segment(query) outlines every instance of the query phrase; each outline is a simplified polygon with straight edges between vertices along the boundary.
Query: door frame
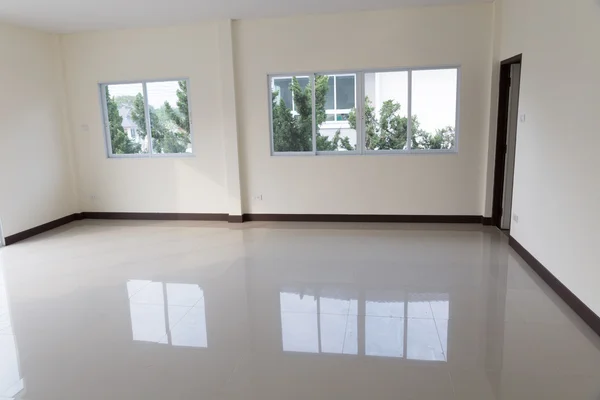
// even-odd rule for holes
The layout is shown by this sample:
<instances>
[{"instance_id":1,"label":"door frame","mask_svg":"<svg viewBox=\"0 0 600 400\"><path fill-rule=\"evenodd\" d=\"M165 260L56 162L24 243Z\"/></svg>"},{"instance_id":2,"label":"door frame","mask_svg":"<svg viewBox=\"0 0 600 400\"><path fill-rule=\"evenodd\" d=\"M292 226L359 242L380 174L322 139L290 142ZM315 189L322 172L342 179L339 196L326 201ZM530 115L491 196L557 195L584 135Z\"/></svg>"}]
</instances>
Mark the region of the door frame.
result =
<instances>
[{"instance_id":1,"label":"door frame","mask_svg":"<svg viewBox=\"0 0 600 400\"><path fill-rule=\"evenodd\" d=\"M502 216L505 170L505 155L507 150L508 122L510 93L511 81L510 83L511 66L517 64L522 64L522 54L512 57L501 62L500 71L499 93L496 144L495 166L494 173L493 205L492 208L492 225L496 226L500 228Z\"/></svg>"}]
</instances>

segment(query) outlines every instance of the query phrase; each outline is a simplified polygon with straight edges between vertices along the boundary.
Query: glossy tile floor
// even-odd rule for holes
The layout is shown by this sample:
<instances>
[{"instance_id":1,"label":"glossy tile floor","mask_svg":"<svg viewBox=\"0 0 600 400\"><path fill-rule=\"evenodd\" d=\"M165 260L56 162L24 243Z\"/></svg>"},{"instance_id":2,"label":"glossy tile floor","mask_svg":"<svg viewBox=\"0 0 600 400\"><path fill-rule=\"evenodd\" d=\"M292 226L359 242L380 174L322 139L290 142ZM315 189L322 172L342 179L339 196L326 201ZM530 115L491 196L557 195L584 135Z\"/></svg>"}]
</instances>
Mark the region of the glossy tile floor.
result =
<instances>
[{"instance_id":1,"label":"glossy tile floor","mask_svg":"<svg viewBox=\"0 0 600 400\"><path fill-rule=\"evenodd\" d=\"M223 223L80 221L0 251L0 398L37 400L66 399L216 399L220 400L355 399L511 399L600 399L600 340L545 285L507 245L507 237L492 228L476 226L428 225L258 223L231 225Z\"/></svg>"}]
</instances>

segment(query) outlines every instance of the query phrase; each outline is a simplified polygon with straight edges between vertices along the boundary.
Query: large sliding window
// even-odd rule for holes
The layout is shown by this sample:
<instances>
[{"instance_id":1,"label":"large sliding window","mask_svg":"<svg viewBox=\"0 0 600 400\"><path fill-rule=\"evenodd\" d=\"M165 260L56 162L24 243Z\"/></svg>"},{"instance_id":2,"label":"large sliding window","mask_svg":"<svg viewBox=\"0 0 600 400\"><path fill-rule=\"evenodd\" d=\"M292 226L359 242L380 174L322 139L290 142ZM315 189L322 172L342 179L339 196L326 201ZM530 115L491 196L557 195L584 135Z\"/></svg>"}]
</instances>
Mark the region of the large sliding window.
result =
<instances>
[{"instance_id":1,"label":"large sliding window","mask_svg":"<svg viewBox=\"0 0 600 400\"><path fill-rule=\"evenodd\" d=\"M311 73L286 76L269 76L269 87L271 95L271 121L272 155L294 154L311 155L336 154L368 154L442 152L457 152L458 134L459 67L452 68L404 69L380 71L361 71L341 73Z\"/></svg>"},{"instance_id":2,"label":"large sliding window","mask_svg":"<svg viewBox=\"0 0 600 400\"><path fill-rule=\"evenodd\" d=\"M192 146L191 123L188 102L188 80L159 81L118 84L100 84L106 139L109 157L147 157L177 155L192 155Z\"/></svg>"}]
</instances>

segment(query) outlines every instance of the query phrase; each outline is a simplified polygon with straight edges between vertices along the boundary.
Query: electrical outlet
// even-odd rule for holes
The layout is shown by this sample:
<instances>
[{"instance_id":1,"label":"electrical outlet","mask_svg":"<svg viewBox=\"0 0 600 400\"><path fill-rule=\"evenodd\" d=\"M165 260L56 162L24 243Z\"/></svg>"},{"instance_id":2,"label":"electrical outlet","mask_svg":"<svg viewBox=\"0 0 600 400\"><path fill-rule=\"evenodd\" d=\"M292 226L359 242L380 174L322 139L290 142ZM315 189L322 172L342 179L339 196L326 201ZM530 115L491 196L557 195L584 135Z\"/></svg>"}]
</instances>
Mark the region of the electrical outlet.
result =
<instances>
[{"instance_id":1,"label":"electrical outlet","mask_svg":"<svg viewBox=\"0 0 600 400\"><path fill-rule=\"evenodd\" d=\"M254 196L253 199L253 200L262 201L263 199L262 193L261 195Z\"/></svg>"},{"instance_id":2,"label":"electrical outlet","mask_svg":"<svg viewBox=\"0 0 600 400\"><path fill-rule=\"evenodd\" d=\"M515 223L519 223L519 216L517 214L513 214L513 220Z\"/></svg>"},{"instance_id":3,"label":"electrical outlet","mask_svg":"<svg viewBox=\"0 0 600 400\"><path fill-rule=\"evenodd\" d=\"M98 200L98 196L94 194L92 194L91 196L90 194L90 199L92 202L96 202Z\"/></svg>"}]
</instances>

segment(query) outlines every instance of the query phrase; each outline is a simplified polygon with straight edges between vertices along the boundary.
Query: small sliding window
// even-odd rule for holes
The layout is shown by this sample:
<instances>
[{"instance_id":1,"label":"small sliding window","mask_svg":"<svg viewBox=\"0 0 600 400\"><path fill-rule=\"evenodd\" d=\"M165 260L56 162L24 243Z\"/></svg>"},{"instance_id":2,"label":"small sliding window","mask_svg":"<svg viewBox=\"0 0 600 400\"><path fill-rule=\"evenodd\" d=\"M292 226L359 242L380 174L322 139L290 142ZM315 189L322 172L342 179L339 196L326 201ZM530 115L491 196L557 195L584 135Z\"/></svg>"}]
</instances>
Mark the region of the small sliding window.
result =
<instances>
[{"instance_id":1,"label":"small sliding window","mask_svg":"<svg viewBox=\"0 0 600 400\"><path fill-rule=\"evenodd\" d=\"M191 121L188 103L188 92L189 82L186 78L181 80L145 81L129 83L100 84L105 132L108 154L110 158L137 157L186 156L192 155L192 144Z\"/></svg>"},{"instance_id":2,"label":"small sliding window","mask_svg":"<svg viewBox=\"0 0 600 400\"><path fill-rule=\"evenodd\" d=\"M362 71L338 73L310 73L294 75L269 76L272 155L331 155L386 154L456 152L458 135L459 67L440 68L402 69L379 71Z\"/></svg>"}]
</instances>

